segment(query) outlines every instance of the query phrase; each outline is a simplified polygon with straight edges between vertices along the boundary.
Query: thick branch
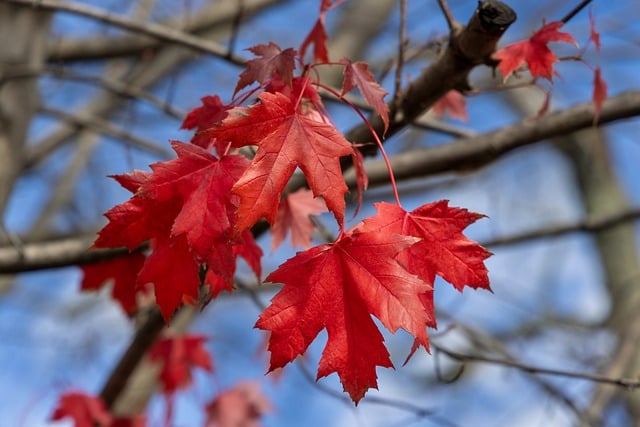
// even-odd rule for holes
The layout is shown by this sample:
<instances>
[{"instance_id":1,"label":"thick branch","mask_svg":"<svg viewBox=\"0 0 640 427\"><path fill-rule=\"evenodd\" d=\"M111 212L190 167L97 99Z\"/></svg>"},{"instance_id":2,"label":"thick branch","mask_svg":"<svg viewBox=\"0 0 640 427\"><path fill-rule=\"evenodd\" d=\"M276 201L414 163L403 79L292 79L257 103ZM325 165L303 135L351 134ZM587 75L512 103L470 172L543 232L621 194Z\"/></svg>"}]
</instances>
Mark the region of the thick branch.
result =
<instances>
[{"instance_id":1,"label":"thick branch","mask_svg":"<svg viewBox=\"0 0 640 427\"><path fill-rule=\"evenodd\" d=\"M475 137L459 139L453 142L400 154L394 157L391 162L396 179L404 179L427 176L445 172L474 170L491 163L512 150L553 137L563 135L592 126L595 111L592 103L584 103L573 107L546 115L538 119L526 119L511 126ZM605 101L599 120L600 125L607 123L640 115L640 90L612 97ZM367 169L370 185L388 184L388 172L382 162L372 162ZM355 185L353 172L347 174L349 185Z\"/></svg>"}]
</instances>

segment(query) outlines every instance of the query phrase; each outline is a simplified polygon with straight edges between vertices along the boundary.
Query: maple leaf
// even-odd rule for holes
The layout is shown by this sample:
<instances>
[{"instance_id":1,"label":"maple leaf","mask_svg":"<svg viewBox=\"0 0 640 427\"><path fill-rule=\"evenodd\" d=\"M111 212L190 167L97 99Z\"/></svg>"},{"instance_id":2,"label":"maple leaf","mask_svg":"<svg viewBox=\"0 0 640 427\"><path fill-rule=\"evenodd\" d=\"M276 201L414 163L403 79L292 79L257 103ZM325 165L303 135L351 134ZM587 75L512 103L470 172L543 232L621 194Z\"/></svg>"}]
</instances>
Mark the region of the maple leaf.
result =
<instances>
[{"instance_id":1,"label":"maple leaf","mask_svg":"<svg viewBox=\"0 0 640 427\"><path fill-rule=\"evenodd\" d=\"M259 95L261 102L251 107L231 110L230 116L213 132L218 139L231 142L233 147L257 145L258 150L250 165L231 190L240 197L236 228L240 230L250 227L264 216L272 225L275 221L280 196L288 180L297 167L301 168L314 195L323 197L329 210L333 212L339 224L343 225L345 206L344 195L347 191L340 166L339 157L353 154L353 148L333 125L319 120L298 110L290 98L280 93L265 93Z\"/></svg>"},{"instance_id":2,"label":"maple leaf","mask_svg":"<svg viewBox=\"0 0 640 427\"><path fill-rule=\"evenodd\" d=\"M211 127L225 118L230 107L222 102L218 95L213 96L206 96L201 98L202 106L195 108L187 114L181 126L181 129L196 129L197 131L191 140L192 143L205 148L209 146L211 139L204 134L200 132Z\"/></svg>"},{"instance_id":3,"label":"maple leaf","mask_svg":"<svg viewBox=\"0 0 640 427\"><path fill-rule=\"evenodd\" d=\"M372 313L391 333L403 328L423 344L427 344L426 325L429 320L419 296L431 288L428 284L410 274L393 259L399 252L413 244L416 239L396 234L386 235L375 233L344 233L335 243L314 247L288 260L266 278L266 282L283 283L283 287L260 317L255 327L272 332L269 339L270 370L282 367L304 352L322 329L327 329L328 340L321 358L317 375L318 379L336 371L345 390L357 404L369 388L377 388L376 366L389 367L393 366L383 342L383 338L371 317Z\"/></svg>"},{"instance_id":4,"label":"maple leaf","mask_svg":"<svg viewBox=\"0 0 640 427\"><path fill-rule=\"evenodd\" d=\"M318 198L314 198L312 192L307 189L299 189L298 191L289 194L281 200L276 219L271 229L273 237L272 250L276 249L286 237L288 231L290 230L292 246L300 246L306 249L311 246L311 239L315 226L309 217L327 211L326 205L322 199Z\"/></svg>"},{"instance_id":5,"label":"maple leaf","mask_svg":"<svg viewBox=\"0 0 640 427\"><path fill-rule=\"evenodd\" d=\"M199 267L189 249L187 239L183 235L171 240L165 239L152 241L152 246L153 251L148 257L138 276L137 282L140 286L151 282L154 287L156 301L164 318L168 321L185 298L195 301L199 296Z\"/></svg>"},{"instance_id":6,"label":"maple leaf","mask_svg":"<svg viewBox=\"0 0 640 427\"><path fill-rule=\"evenodd\" d=\"M331 7L331 1L327 0L322 0L321 3L319 16L311 30L300 46L300 57L304 59L308 47L312 44L314 45L313 58L316 63L328 63L329 59L328 50L326 44L328 38L325 26L326 13Z\"/></svg>"},{"instance_id":7,"label":"maple leaf","mask_svg":"<svg viewBox=\"0 0 640 427\"><path fill-rule=\"evenodd\" d=\"M73 418L75 427L106 427L111 425L112 419L111 415L109 414L103 401L98 397L76 391L72 391L63 394L60 399L57 406L52 415L51 420L56 421L66 418Z\"/></svg>"},{"instance_id":8,"label":"maple leaf","mask_svg":"<svg viewBox=\"0 0 640 427\"><path fill-rule=\"evenodd\" d=\"M495 53L493 57L500 60L498 67L505 81L512 72L519 68L525 61L528 65L529 71L533 77L540 76L552 81L552 77L555 72L553 65L558 60L554 53L548 48L547 44L551 42L564 42L574 44L577 48L577 42L569 33L557 31L564 24L558 21L547 24L533 34L529 39L509 45Z\"/></svg>"},{"instance_id":9,"label":"maple leaf","mask_svg":"<svg viewBox=\"0 0 640 427\"><path fill-rule=\"evenodd\" d=\"M192 383L192 371L196 366L209 372L213 371L213 366L210 353L203 345L207 337L199 335L194 335L186 334L186 335L174 337L166 337L159 340L149 352L150 361L160 362L161 369L158 377L164 392L170 394L187 387Z\"/></svg>"},{"instance_id":10,"label":"maple leaf","mask_svg":"<svg viewBox=\"0 0 640 427\"><path fill-rule=\"evenodd\" d=\"M466 106L466 101L463 95L456 90L450 90L433 105L432 109L435 116L441 118L446 114L452 118L458 119L462 121L468 121L469 119Z\"/></svg>"},{"instance_id":11,"label":"maple leaf","mask_svg":"<svg viewBox=\"0 0 640 427\"><path fill-rule=\"evenodd\" d=\"M173 141L172 145L178 156L178 159L152 164L153 175L140 188L138 194L142 197L160 201L179 200L182 206L173 223L171 231L172 236L185 234L190 247L202 260L210 259L210 248L219 240L227 241L235 219L236 206L232 199L231 188L247 167L248 161L245 157L236 155L223 156L220 160L204 149L195 145Z\"/></svg>"},{"instance_id":12,"label":"maple leaf","mask_svg":"<svg viewBox=\"0 0 640 427\"><path fill-rule=\"evenodd\" d=\"M366 102L373 107L380 116L384 123L386 132L389 125L389 107L384 101L384 97L389 93L381 87L373 75L368 69L368 64L364 62L357 62L353 63L345 57L339 62L345 66L343 71L344 77L341 95L343 95L351 91L354 87L358 87L359 90Z\"/></svg>"},{"instance_id":13,"label":"maple leaf","mask_svg":"<svg viewBox=\"0 0 640 427\"><path fill-rule=\"evenodd\" d=\"M143 415L135 415L137 416L123 417L119 417L114 419L110 427L147 427L147 418Z\"/></svg>"},{"instance_id":14,"label":"maple leaf","mask_svg":"<svg viewBox=\"0 0 640 427\"><path fill-rule=\"evenodd\" d=\"M602 108L604 101L607 97L607 86L606 82L602 79L600 66L594 70L594 82L593 80L594 87L592 96L595 108L594 123L597 123L598 118Z\"/></svg>"},{"instance_id":15,"label":"maple leaf","mask_svg":"<svg viewBox=\"0 0 640 427\"><path fill-rule=\"evenodd\" d=\"M447 200L422 205L409 213L397 205L384 202L374 204L379 213L364 220L360 230L385 234L394 233L419 238L420 241L397 256L397 260L411 273L415 274L430 285L434 284L435 276L439 275L460 291L465 287L490 289L487 270L483 262L491 253L475 242L461 234L466 227L484 216L467 210L448 206ZM436 317L430 313L434 322Z\"/></svg>"},{"instance_id":16,"label":"maple leaf","mask_svg":"<svg viewBox=\"0 0 640 427\"><path fill-rule=\"evenodd\" d=\"M296 52L293 48L288 48L283 51L277 44L270 41L268 45L262 44L251 47L247 49L260 58L258 58L247 61L246 68L240 75L239 80L234 90L234 94L256 81L261 84L263 84L272 78L275 74L290 86L293 78L293 71L295 67L295 60Z\"/></svg>"},{"instance_id":17,"label":"maple leaf","mask_svg":"<svg viewBox=\"0 0 640 427\"><path fill-rule=\"evenodd\" d=\"M262 415L272 410L271 405L267 398L262 394L258 383L250 382L243 382L237 384L230 389L223 391L219 394L206 406L207 418L204 426L217 427L258 427L260 419Z\"/></svg>"},{"instance_id":18,"label":"maple leaf","mask_svg":"<svg viewBox=\"0 0 640 427\"><path fill-rule=\"evenodd\" d=\"M130 315L136 312L137 308L136 295L136 278L141 268L145 261L145 255L138 253L134 253L126 256L122 256L114 259L93 264L89 264L81 266L83 277L81 284L81 290L100 290L106 281L113 280L112 296L120 305L125 312Z\"/></svg>"}]
</instances>

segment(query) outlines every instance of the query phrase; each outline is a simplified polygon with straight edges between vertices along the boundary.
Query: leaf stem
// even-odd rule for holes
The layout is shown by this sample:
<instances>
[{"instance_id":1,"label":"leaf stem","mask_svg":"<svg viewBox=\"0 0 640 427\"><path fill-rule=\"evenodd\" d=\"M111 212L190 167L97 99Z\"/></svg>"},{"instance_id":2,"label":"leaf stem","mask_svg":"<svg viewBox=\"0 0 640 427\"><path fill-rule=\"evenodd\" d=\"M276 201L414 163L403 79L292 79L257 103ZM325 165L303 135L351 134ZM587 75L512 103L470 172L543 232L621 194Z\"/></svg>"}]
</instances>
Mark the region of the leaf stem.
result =
<instances>
[{"instance_id":1,"label":"leaf stem","mask_svg":"<svg viewBox=\"0 0 640 427\"><path fill-rule=\"evenodd\" d=\"M391 164L381 141L377 133L369 121L358 107L349 101L336 91L330 87L318 82L318 86L329 92L350 107L362 120L367 127L374 139L381 153L389 174L390 181L396 203L400 207L402 206L400 200L395 178Z\"/></svg>"}]
</instances>

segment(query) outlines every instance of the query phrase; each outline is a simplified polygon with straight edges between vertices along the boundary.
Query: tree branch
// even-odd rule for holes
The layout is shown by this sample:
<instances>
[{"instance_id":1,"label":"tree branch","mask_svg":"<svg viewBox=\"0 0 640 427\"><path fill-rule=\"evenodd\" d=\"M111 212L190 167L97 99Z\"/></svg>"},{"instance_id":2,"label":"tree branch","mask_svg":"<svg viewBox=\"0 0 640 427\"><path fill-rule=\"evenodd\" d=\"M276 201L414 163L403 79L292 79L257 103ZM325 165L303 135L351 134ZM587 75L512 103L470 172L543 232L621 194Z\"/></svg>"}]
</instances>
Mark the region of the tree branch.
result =
<instances>
[{"instance_id":1,"label":"tree branch","mask_svg":"<svg viewBox=\"0 0 640 427\"><path fill-rule=\"evenodd\" d=\"M426 176L455 171L464 172L478 169L496 160L505 154L517 148L541 141L545 139L566 134L592 126L595 112L593 104L589 102L546 115L538 119L526 119L508 127L474 137L459 139L454 142L398 154L390 160L397 180ZM629 91L606 100L599 118L599 125L640 115L640 91ZM388 184L388 173L383 163L376 161L367 165L370 186ZM349 187L355 188L355 180L352 170L346 174ZM295 185L302 185L300 181Z\"/></svg>"},{"instance_id":2,"label":"tree branch","mask_svg":"<svg viewBox=\"0 0 640 427\"><path fill-rule=\"evenodd\" d=\"M50 0L39 0L35 2L31 0L0 0L9 3L22 5L36 9L50 10L70 13L94 19L127 30L153 37L159 40L176 44L226 59L235 64L241 65L245 63L244 59L235 55L230 55L228 49L217 43L203 39L164 25L150 22L142 22L129 19L121 15L106 11L102 9L70 1Z\"/></svg>"}]
</instances>

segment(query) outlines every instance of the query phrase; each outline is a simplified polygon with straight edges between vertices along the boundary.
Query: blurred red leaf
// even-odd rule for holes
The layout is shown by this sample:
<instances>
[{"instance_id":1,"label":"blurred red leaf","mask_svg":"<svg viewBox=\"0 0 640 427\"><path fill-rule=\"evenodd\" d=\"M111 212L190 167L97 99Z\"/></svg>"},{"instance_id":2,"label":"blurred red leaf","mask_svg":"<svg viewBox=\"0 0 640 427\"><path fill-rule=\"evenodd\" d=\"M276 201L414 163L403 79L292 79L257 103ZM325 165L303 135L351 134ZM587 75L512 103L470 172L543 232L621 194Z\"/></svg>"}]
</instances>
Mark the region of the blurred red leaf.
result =
<instances>
[{"instance_id":1,"label":"blurred red leaf","mask_svg":"<svg viewBox=\"0 0 640 427\"><path fill-rule=\"evenodd\" d=\"M292 246L300 246L307 250L311 245L311 239L315 226L309 217L327 211L326 205L322 199L318 198L314 198L313 193L307 189L301 189L293 193L289 194L281 200L276 219L271 229L273 237L272 250L275 250L282 242L285 238L288 232L290 232Z\"/></svg>"},{"instance_id":2,"label":"blurred red leaf","mask_svg":"<svg viewBox=\"0 0 640 427\"><path fill-rule=\"evenodd\" d=\"M435 116L441 119L445 114L452 118L458 119L462 121L468 121L469 119L466 106L466 99L461 93L455 90L451 90L441 98L433 105L432 109Z\"/></svg>"},{"instance_id":3,"label":"blurred red leaf","mask_svg":"<svg viewBox=\"0 0 640 427\"><path fill-rule=\"evenodd\" d=\"M207 418L205 425L208 427L259 427L261 416L272 410L270 403L261 391L258 383L251 382L237 383L233 388L223 391L210 402L206 405Z\"/></svg>"},{"instance_id":4,"label":"blurred red leaf","mask_svg":"<svg viewBox=\"0 0 640 427\"><path fill-rule=\"evenodd\" d=\"M74 422L75 427L106 427L111 426L112 418L108 412L104 403L100 398L81 392L74 391L63 394L59 400L58 404L51 418L52 422L66 418L72 418Z\"/></svg>"},{"instance_id":5,"label":"blurred red leaf","mask_svg":"<svg viewBox=\"0 0 640 427\"><path fill-rule=\"evenodd\" d=\"M160 363L161 369L159 376L159 380L165 393L170 394L187 387L192 383L192 371L196 366L210 372L213 370L213 366L210 354L203 345L208 337L197 335L184 335L175 337L167 337L159 340L149 352L150 359Z\"/></svg>"}]
</instances>

